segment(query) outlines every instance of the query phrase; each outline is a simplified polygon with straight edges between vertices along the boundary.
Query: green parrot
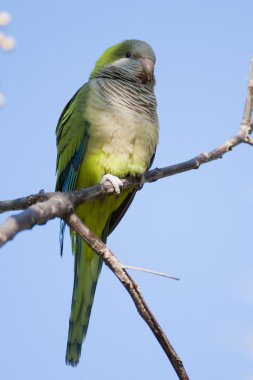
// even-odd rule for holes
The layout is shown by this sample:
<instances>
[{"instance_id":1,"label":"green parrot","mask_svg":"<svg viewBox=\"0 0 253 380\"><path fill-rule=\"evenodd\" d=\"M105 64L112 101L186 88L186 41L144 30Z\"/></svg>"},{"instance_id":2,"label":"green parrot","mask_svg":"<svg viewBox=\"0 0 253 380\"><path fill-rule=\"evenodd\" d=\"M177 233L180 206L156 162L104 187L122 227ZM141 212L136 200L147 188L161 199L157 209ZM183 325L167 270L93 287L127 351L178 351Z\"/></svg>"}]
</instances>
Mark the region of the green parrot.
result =
<instances>
[{"instance_id":1,"label":"green parrot","mask_svg":"<svg viewBox=\"0 0 253 380\"><path fill-rule=\"evenodd\" d=\"M112 183L118 195L117 197L107 197L103 200L95 200L81 205L74 210L81 220L104 242L120 221L131 203L138 189L128 189L120 192L121 182L119 178L130 176L140 176L152 165L158 141L158 119L156 110L157 106L154 91L154 67L156 59L154 52L150 45L140 40L126 40L106 50L97 62L87 83L80 88L65 107L59 119L56 130L57 142L57 177L56 190L65 192L95 185L107 180ZM87 332L96 286L103 262L81 238L71 231L72 247L75 261L74 268L74 281L66 356L66 363L75 366L79 363L82 344ZM61 221L60 232L60 249L62 255L65 224Z\"/></svg>"}]
</instances>

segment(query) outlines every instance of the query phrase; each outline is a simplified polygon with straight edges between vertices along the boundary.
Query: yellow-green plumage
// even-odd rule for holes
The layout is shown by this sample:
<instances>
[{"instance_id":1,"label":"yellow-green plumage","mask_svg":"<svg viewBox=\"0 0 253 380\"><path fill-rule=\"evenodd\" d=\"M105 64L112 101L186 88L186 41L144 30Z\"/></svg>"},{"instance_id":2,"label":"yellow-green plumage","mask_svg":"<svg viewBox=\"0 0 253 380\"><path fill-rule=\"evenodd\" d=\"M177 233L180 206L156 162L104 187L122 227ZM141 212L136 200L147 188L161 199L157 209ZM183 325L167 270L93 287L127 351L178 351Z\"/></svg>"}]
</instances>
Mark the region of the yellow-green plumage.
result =
<instances>
[{"instance_id":1,"label":"yellow-green plumage","mask_svg":"<svg viewBox=\"0 0 253 380\"><path fill-rule=\"evenodd\" d=\"M88 83L79 90L65 108L60 118L57 129L57 140L58 148L57 171L58 175L56 189L64 191L92 186L100 182L105 174L109 173L118 177L124 177L128 175L138 176L145 172L149 166L154 155L158 139L158 122L156 112L156 103L153 91L153 83L146 76L146 66L155 61L155 56L149 45L141 41L130 40L117 45L106 52L97 63ZM75 256L75 276L66 357L66 363L76 365L80 358L82 342L86 334L97 281L101 267L101 262L98 256L77 236L71 232L73 252ZM107 237L119 222L134 197L136 190L128 190L123 192L116 198L112 197L83 204L76 209L76 213L87 226L99 237L105 242ZM125 55L131 51L132 58L128 60Z\"/></svg>"}]
</instances>

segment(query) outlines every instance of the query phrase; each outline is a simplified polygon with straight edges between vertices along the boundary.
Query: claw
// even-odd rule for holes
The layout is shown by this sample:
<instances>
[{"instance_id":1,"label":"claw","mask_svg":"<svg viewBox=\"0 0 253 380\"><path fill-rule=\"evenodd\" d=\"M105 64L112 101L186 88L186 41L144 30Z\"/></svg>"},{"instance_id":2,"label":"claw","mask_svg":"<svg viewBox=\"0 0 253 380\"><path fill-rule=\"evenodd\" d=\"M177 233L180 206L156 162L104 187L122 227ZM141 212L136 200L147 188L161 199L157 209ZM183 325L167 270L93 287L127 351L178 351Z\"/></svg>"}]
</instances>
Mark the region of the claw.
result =
<instances>
[{"instance_id":1,"label":"claw","mask_svg":"<svg viewBox=\"0 0 253 380\"><path fill-rule=\"evenodd\" d=\"M105 174L102 179L100 183L101 184L102 184L106 181L110 181L113 186L116 193L119 194L121 190L120 190L123 185L122 181L117 177L111 174Z\"/></svg>"}]
</instances>

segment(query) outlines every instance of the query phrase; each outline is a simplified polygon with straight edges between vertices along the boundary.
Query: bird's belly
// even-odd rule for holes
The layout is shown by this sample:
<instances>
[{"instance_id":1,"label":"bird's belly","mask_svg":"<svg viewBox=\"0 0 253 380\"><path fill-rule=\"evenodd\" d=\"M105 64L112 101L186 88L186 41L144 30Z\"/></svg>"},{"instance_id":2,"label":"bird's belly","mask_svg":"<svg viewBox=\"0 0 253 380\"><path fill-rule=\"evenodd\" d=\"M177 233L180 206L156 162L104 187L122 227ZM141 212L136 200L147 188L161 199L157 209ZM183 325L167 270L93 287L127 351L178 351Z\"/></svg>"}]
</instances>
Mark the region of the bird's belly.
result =
<instances>
[{"instance_id":1,"label":"bird's belly","mask_svg":"<svg viewBox=\"0 0 253 380\"><path fill-rule=\"evenodd\" d=\"M103 112L102 116L95 121L91 121L91 126L89 130L89 142L80 168L78 182L78 187L84 186L88 186L99 183L104 174L109 173L121 177L128 175L139 175L146 171L149 165L157 144L158 134L158 127L155 123L148 120L144 120L140 117L130 118L125 118L120 115Z\"/></svg>"},{"instance_id":2,"label":"bird's belly","mask_svg":"<svg viewBox=\"0 0 253 380\"><path fill-rule=\"evenodd\" d=\"M112 174L122 178L128 175L136 176L146 172L156 148L158 137L158 124L138 116L132 117L116 114L104 111L100 113L98 109L97 112L92 113L88 119L90 124L89 131L89 139L83 159L80 165L78 176L75 188L88 187L96 184L100 182L104 174ZM116 210L126 197L131 190L129 189L121 193L117 200L113 197L86 203L78 207L76 211L79 217L100 237L106 222L111 214Z\"/></svg>"}]
</instances>

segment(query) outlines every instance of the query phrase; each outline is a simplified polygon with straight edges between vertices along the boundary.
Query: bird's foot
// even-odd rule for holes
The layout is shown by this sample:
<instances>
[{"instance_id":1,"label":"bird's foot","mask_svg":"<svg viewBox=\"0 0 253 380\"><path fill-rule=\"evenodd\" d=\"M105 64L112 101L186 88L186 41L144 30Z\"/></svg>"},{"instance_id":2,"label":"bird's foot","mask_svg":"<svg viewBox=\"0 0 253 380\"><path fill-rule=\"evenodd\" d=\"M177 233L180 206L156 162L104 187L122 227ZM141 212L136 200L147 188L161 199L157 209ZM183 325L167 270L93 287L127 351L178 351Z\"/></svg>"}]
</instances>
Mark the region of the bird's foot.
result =
<instances>
[{"instance_id":1,"label":"bird's foot","mask_svg":"<svg viewBox=\"0 0 253 380\"><path fill-rule=\"evenodd\" d=\"M100 184L104 184L104 182L108 181L113 185L114 189L117 194L120 194L121 188L123 185L122 181L116 176L115 176L111 174L105 174L102 179L100 183Z\"/></svg>"}]
</instances>

